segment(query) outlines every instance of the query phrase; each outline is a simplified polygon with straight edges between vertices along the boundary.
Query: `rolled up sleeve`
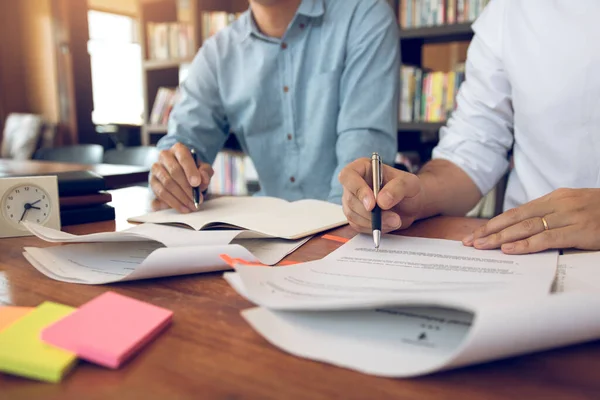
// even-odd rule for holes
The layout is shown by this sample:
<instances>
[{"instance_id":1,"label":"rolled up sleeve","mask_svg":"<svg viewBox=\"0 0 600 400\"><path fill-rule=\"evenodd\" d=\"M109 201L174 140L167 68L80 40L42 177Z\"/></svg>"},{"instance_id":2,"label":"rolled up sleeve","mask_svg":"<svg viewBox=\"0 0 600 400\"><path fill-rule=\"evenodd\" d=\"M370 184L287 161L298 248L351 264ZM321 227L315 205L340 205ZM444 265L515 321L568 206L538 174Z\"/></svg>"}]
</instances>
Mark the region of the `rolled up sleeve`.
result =
<instances>
[{"instance_id":1,"label":"rolled up sleeve","mask_svg":"<svg viewBox=\"0 0 600 400\"><path fill-rule=\"evenodd\" d=\"M457 108L445 127L441 129L439 143L433 152L433 158L451 161L465 171L478 187L483 195L487 194L497 183L509 168L508 153L513 144L513 111L511 95L511 85L502 60L502 30L504 19L505 0L493 0L474 25L475 35L469 47L466 65L466 80L461 86L457 98Z\"/></svg>"}]
</instances>

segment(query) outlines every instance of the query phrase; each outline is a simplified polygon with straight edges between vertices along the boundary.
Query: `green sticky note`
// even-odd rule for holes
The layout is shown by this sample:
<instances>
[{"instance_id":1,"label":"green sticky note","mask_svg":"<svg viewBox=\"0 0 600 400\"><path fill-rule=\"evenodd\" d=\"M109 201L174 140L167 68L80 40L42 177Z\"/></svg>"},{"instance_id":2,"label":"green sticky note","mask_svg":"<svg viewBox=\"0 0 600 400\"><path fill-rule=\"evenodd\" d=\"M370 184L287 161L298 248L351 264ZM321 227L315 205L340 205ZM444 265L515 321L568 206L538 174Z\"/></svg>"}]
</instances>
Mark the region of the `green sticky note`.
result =
<instances>
[{"instance_id":1,"label":"green sticky note","mask_svg":"<svg viewBox=\"0 0 600 400\"><path fill-rule=\"evenodd\" d=\"M75 308L51 302L45 302L1 332L0 333L0 372L16 375L28 378L50 382L59 382L66 373L75 365L77 358L74 353L47 344L41 340L41 333L43 329L73 312Z\"/></svg>"}]
</instances>

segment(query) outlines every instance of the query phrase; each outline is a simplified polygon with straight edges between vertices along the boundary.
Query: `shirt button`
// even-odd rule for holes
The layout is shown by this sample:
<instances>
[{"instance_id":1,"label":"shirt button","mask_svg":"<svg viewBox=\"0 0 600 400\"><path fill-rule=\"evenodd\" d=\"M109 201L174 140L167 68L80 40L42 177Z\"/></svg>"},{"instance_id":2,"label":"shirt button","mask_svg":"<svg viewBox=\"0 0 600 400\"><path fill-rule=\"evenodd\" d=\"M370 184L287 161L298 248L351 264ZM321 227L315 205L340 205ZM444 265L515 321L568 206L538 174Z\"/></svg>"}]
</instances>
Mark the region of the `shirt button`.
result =
<instances>
[{"instance_id":1,"label":"shirt button","mask_svg":"<svg viewBox=\"0 0 600 400\"><path fill-rule=\"evenodd\" d=\"M290 182L293 183L295 182L295 177L291 176L293 177L290 177Z\"/></svg>"},{"instance_id":2,"label":"shirt button","mask_svg":"<svg viewBox=\"0 0 600 400\"><path fill-rule=\"evenodd\" d=\"M286 94L289 90L289 87L288 86L284 86L283 89L283 90Z\"/></svg>"},{"instance_id":3,"label":"shirt button","mask_svg":"<svg viewBox=\"0 0 600 400\"><path fill-rule=\"evenodd\" d=\"M287 137L288 140L292 140L292 135L290 134L288 134Z\"/></svg>"},{"instance_id":4,"label":"shirt button","mask_svg":"<svg viewBox=\"0 0 600 400\"><path fill-rule=\"evenodd\" d=\"M300 29L304 29L305 28L305 24L303 23L302 23L298 26L300 26Z\"/></svg>"},{"instance_id":5,"label":"shirt button","mask_svg":"<svg viewBox=\"0 0 600 400\"><path fill-rule=\"evenodd\" d=\"M284 41L281 45L281 47L283 50L287 49L288 46L287 45Z\"/></svg>"}]
</instances>

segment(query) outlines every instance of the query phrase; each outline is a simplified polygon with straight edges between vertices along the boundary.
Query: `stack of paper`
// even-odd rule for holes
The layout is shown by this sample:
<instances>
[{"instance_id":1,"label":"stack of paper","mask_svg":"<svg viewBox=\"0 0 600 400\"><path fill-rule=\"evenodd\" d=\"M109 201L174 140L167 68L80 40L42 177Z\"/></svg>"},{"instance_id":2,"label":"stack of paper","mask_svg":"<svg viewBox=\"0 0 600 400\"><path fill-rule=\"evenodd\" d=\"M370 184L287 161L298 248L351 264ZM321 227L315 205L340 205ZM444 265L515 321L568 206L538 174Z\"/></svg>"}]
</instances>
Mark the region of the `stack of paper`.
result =
<instances>
[{"instance_id":1,"label":"stack of paper","mask_svg":"<svg viewBox=\"0 0 600 400\"><path fill-rule=\"evenodd\" d=\"M462 246L460 242L390 236L385 237L379 252L374 251L370 237L361 234L322 260L278 269L257 269L235 264L236 273L226 273L225 278L240 294L260 307L243 311L243 316L256 331L277 347L294 355L325 362L370 374L389 377L408 377L600 338L600 318L595 311L600 305L600 284L590 287L591 277L599 278L600 254L563 256L558 260L558 252L552 252L523 256L510 256L497 251L482 251ZM549 295L553 285L564 293Z\"/></svg>"},{"instance_id":2,"label":"stack of paper","mask_svg":"<svg viewBox=\"0 0 600 400\"><path fill-rule=\"evenodd\" d=\"M8 307L0 308L0 372L50 382L59 382L75 365L78 357L113 369L119 367L153 339L171 322L172 312L156 306L110 292L106 292L77 309L48 301L33 309L24 309L16 307Z\"/></svg>"},{"instance_id":3,"label":"stack of paper","mask_svg":"<svg viewBox=\"0 0 600 400\"><path fill-rule=\"evenodd\" d=\"M25 225L33 234L46 241L54 243L78 243L46 248L27 247L23 250L25 258L39 271L50 278L66 282L86 284L104 284L114 282L209 272L230 269L230 265L223 260L222 256L258 262L267 265L275 264L310 239L310 237L294 240L256 238L256 234L248 231L197 231L169 226L150 224L142 224L124 231L77 236L27 222Z\"/></svg>"}]
</instances>

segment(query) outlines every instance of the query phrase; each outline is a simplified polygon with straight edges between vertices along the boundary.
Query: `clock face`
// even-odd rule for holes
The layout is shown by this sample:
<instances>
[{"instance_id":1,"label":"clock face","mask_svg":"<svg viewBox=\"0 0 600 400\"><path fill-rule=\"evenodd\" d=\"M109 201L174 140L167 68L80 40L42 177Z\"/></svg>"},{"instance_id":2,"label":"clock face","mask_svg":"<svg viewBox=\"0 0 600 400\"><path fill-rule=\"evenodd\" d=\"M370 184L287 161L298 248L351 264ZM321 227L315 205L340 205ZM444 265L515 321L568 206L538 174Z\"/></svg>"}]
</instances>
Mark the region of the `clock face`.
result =
<instances>
[{"instance_id":1,"label":"clock face","mask_svg":"<svg viewBox=\"0 0 600 400\"><path fill-rule=\"evenodd\" d=\"M7 191L1 202L2 212L5 219L14 226L22 230L28 230L19 223L25 221L39 224L43 224L47 222L51 214L52 206L48 193L38 186L31 184L25 184L16 186Z\"/></svg>"}]
</instances>

